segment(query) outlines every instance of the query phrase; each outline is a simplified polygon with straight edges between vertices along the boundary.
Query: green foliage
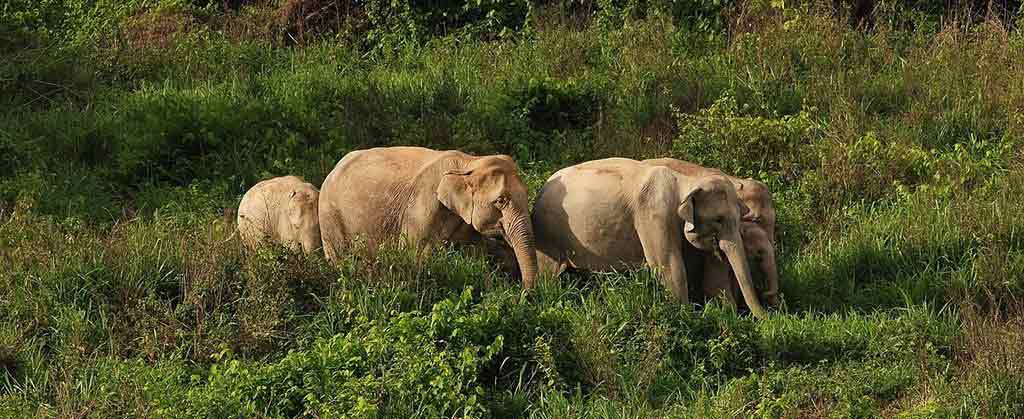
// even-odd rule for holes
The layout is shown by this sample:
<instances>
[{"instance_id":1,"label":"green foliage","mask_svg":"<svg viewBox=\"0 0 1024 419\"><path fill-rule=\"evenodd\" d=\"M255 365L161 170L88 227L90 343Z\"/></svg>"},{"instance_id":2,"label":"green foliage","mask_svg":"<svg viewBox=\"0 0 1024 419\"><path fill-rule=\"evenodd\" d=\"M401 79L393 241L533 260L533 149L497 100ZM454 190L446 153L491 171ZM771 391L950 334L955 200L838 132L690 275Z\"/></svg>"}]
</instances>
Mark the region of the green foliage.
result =
<instances>
[{"instance_id":1,"label":"green foliage","mask_svg":"<svg viewBox=\"0 0 1024 419\"><path fill-rule=\"evenodd\" d=\"M814 151L811 145L815 143L816 127L810 116L816 109L805 110L796 115L788 115L772 118L757 116L746 116L733 96L726 94L712 105L696 114L676 113L679 133L673 143L673 156L709 167L716 167L737 176L762 179L773 185L791 184L806 172L814 167Z\"/></svg>"},{"instance_id":2,"label":"green foliage","mask_svg":"<svg viewBox=\"0 0 1024 419\"><path fill-rule=\"evenodd\" d=\"M465 1L457 0L432 1L412 0L398 1L368 0L364 5L367 20L371 28L367 33L365 41L372 47L388 49L399 48L406 44L423 42L433 37L443 35L470 36L476 38L504 38L512 36L527 27L532 5L528 0L514 0L510 1L488 0Z\"/></svg>"},{"instance_id":3,"label":"green foliage","mask_svg":"<svg viewBox=\"0 0 1024 419\"><path fill-rule=\"evenodd\" d=\"M309 350L290 353L282 359L270 364L249 366L234 360L213 366L204 384L190 389L186 401L168 401L168 416L185 417L243 417L260 414L276 417L293 417L300 414L324 417L434 417L443 416L480 417L485 411L477 378L480 372L503 348L503 337L492 333L502 321L501 312L495 308L480 307L473 304L471 289L467 288L461 296L439 302L430 313L405 312L384 321L361 320L352 331L317 343ZM182 405L194 407L175 411L173 407Z\"/></svg>"},{"instance_id":4,"label":"green foliage","mask_svg":"<svg viewBox=\"0 0 1024 419\"><path fill-rule=\"evenodd\" d=\"M99 0L11 0L4 3L0 11L3 19L0 27L4 27L9 30L40 38L44 41L55 41L76 44L87 42L116 30L120 20L143 7L173 6L181 2L180 0L137 0L121 1Z\"/></svg>"},{"instance_id":5,"label":"green foliage","mask_svg":"<svg viewBox=\"0 0 1024 419\"><path fill-rule=\"evenodd\" d=\"M520 90L512 93L514 99L518 104L519 110L528 121L531 129L539 131L548 131L586 128L596 122L596 118L601 108L600 98L596 88L581 85L574 81L564 82L552 78L540 79L531 78L527 84Z\"/></svg>"},{"instance_id":6,"label":"green foliage","mask_svg":"<svg viewBox=\"0 0 1024 419\"><path fill-rule=\"evenodd\" d=\"M664 15L669 17L677 24L688 29L709 34L723 30L726 20L725 13L730 11L737 3L731 0L683 0L679 1L663 0L597 0L593 2L598 10L596 13L601 23L614 27L618 27L631 20L642 19L655 15Z\"/></svg>"}]
</instances>

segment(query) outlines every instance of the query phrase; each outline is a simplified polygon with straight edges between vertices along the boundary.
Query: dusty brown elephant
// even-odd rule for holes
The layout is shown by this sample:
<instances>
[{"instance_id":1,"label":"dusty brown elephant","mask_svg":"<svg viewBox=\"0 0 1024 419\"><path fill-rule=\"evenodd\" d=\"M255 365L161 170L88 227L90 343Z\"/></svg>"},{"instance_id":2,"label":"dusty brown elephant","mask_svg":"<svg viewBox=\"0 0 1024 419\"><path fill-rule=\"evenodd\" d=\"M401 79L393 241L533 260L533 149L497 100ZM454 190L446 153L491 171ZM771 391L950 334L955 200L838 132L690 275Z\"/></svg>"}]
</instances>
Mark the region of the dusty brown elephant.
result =
<instances>
[{"instance_id":1,"label":"dusty brown elephant","mask_svg":"<svg viewBox=\"0 0 1024 419\"><path fill-rule=\"evenodd\" d=\"M742 179L725 174L718 169L708 168L689 162L668 158L644 160L644 163L667 167L687 176L721 175L730 180L735 188L738 198L750 210L743 218L741 233L748 255L754 259L751 264L757 266L756 275L763 280L762 296L769 305L778 305L779 279L778 270L774 255L776 214L771 193L764 183L750 178ZM717 296L723 294L732 301L736 294L730 291L730 269L721 259L707 252L702 252L704 257L704 270L701 284L706 296Z\"/></svg>"},{"instance_id":2,"label":"dusty brown elephant","mask_svg":"<svg viewBox=\"0 0 1024 419\"><path fill-rule=\"evenodd\" d=\"M503 237L513 249L525 286L532 287L537 274L537 267L533 230L529 216L527 189L518 174L518 167L510 157L502 155L476 157L459 151L439 151L417 147L384 147L351 152L339 161L322 184L319 211L324 250L328 259L334 260L352 240L362 236L372 253L384 242L404 237L423 248L440 241L476 242L481 239Z\"/></svg>"},{"instance_id":3,"label":"dusty brown elephant","mask_svg":"<svg viewBox=\"0 0 1024 419\"><path fill-rule=\"evenodd\" d=\"M321 247L321 240L318 213L318 204L319 192L314 186L295 176L284 176L261 181L248 190L241 200L237 214L237 229L243 244L250 249L254 249L270 241L278 242L293 250L301 249L308 255Z\"/></svg>"},{"instance_id":4,"label":"dusty brown elephant","mask_svg":"<svg viewBox=\"0 0 1024 419\"><path fill-rule=\"evenodd\" d=\"M599 271L646 264L657 269L663 282L679 300L688 301L687 276L683 253L684 241L703 251L722 250L735 271L745 301L756 317L764 317L766 313L758 301L739 230L740 221L746 209L739 201L732 183L721 175L687 176L665 167L623 158L612 158L588 162L562 169L551 176L538 194L532 217L537 236L538 262L542 271L557 274L567 267Z\"/></svg>"}]
</instances>

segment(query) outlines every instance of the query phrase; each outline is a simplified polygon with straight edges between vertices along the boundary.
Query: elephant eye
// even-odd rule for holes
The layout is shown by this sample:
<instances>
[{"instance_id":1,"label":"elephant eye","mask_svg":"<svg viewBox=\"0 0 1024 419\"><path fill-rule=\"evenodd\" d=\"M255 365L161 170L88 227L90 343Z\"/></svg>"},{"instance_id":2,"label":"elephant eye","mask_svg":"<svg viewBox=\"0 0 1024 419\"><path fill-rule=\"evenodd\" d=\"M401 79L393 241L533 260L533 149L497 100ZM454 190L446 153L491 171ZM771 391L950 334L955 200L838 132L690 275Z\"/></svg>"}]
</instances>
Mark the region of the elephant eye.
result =
<instances>
[{"instance_id":1,"label":"elephant eye","mask_svg":"<svg viewBox=\"0 0 1024 419\"><path fill-rule=\"evenodd\" d=\"M508 204L509 200L509 198L505 196L500 196L494 201L494 205L499 208L503 208Z\"/></svg>"}]
</instances>

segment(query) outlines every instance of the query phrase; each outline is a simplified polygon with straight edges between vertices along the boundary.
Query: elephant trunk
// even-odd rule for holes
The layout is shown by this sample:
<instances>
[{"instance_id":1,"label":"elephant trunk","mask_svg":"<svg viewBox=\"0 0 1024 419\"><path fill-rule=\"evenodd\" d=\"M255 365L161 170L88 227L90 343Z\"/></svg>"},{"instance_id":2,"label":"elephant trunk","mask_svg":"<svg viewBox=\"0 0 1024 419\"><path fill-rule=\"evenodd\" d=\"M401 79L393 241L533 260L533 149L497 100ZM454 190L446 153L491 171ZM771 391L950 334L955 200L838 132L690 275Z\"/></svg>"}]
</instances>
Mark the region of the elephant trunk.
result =
<instances>
[{"instance_id":1,"label":"elephant trunk","mask_svg":"<svg viewBox=\"0 0 1024 419\"><path fill-rule=\"evenodd\" d=\"M502 220L505 238L514 251L520 270L524 287L532 288L536 279L538 270L534 235L531 222L525 212L513 209L505 211Z\"/></svg>"},{"instance_id":2,"label":"elephant trunk","mask_svg":"<svg viewBox=\"0 0 1024 419\"><path fill-rule=\"evenodd\" d=\"M322 241L320 235L312 236L304 237L301 241L301 245L305 254L307 255L312 254L320 250L322 245Z\"/></svg>"},{"instance_id":3,"label":"elephant trunk","mask_svg":"<svg viewBox=\"0 0 1024 419\"><path fill-rule=\"evenodd\" d=\"M779 295L779 277L775 258L774 251L764 253L760 261L760 268L764 276L766 289L763 293L767 304L775 306L779 304L778 293Z\"/></svg>"},{"instance_id":4,"label":"elephant trunk","mask_svg":"<svg viewBox=\"0 0 1024 419\"><path fill-rule=\"evenodd\" d=\"M752 280L749 265L743 245L738 233L727 238L719 240L719 246L727 258L733 270L745 301L748 306L755 317L762 319L767 317L767 313L759 302L757 292Z\"/></svg>"}]
</instances>

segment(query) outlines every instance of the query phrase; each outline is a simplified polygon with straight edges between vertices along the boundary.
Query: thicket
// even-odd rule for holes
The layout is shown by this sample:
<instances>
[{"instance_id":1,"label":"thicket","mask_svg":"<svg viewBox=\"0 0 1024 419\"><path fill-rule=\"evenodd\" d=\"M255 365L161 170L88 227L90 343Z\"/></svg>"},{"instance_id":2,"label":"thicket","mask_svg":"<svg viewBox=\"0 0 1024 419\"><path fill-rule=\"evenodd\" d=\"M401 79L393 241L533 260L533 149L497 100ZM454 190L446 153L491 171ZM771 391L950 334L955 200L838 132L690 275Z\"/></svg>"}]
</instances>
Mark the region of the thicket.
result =
<instances>
[{"instance_id":1,"label":"thicket","mask_svg":"<svg viewBox=\"0 0 1024 419\"><path fill-rule=\"evenodd\" d=\"M965 417L1024 416L1024 339L1020 299L1024 292L1024 151L1024 39L1021 3L875 1L865 17L861 1L794 4L772 1L366 1L12 0L0 7L0 417ZM337 267L277 250L245 255L222 215L255 181L295 173L317 185L343 154L362 147L399 144L513 155L534 192L557 168L608 156L682 158L767 182L774 192L779 213L783 305L768 321L753 321L713 302L693 308L675 303L646 271L570 275L528 293L476 249L444 248L425 260L397 247L372 260L355 253Z\"/></svg>"}]
</instances>

